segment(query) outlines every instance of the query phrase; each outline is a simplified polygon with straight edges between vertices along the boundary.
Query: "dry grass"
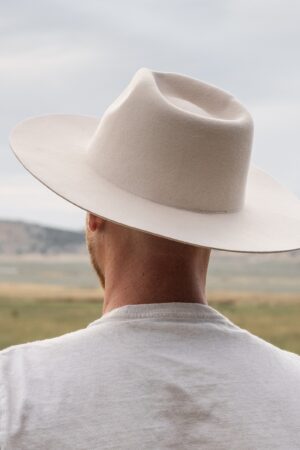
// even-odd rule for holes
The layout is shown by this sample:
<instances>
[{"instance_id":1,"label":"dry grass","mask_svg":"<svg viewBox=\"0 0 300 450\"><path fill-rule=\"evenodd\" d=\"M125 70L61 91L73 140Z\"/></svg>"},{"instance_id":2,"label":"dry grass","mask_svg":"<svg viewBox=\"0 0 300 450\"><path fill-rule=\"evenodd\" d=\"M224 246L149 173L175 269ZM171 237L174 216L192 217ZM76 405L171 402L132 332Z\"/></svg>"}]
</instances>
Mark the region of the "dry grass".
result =
<instances>
[{"instance_id":1,"label":"dry grass","mask_svg":"<svg viewBox=\"0 0 300 450\"><path fill-rule=\"evenodd\" d=\"M17 299L31 302L36 300L41 301L45 300L52 301L80 301L84 300L91 301L96 301L98 302L102 300L103 293L100 288L71 288L66 286L46 284L20 283L21 284L9 283L0 283L0 300L4 299L13 300Z\"/></svg>"},{"instance_id":2,"label":"dry grass","mask_svg":"<svg viewBox=\"0 0 300 450\"><path fill-rule=\"evenodd\" d=\"M59 285L47 284L21 283L8 283L0 282L0 299L18 299L26 301L39 300L60 301L58 300L69 301L101 301L103 297L103 292L101 288L84 288L63 286ZM254 304L259 303L278 304L282 304L300 303L300 293L294 292L253 292L218 290L210 290L208 293L208 303L215 302L225 304L248 303Z\"/></svg>"},{"instance_id":3,"label":"dry grass","mask_svg":"<svg viewBox=\"0 0 300 450\"><path fill-rule=\"evenodd\" d=\"M229 303L227 304L245 303L258 304L256 303L273 304L292 304L290 303L300 304L300 293L295 292L255 292L233 291L229 291L213 290L208 293L208 302Z\"/></svg>"}]
</instances>

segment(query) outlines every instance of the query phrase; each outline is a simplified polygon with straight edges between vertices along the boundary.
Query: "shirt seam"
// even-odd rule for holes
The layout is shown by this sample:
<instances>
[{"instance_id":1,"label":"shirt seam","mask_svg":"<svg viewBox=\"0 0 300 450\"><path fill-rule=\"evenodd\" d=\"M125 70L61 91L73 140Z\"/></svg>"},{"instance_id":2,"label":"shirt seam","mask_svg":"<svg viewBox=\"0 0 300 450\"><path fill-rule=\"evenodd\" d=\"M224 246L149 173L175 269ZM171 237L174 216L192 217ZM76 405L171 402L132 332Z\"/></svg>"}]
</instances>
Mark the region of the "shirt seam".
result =
<instances>
[{"instance_id":1,"label":"shirt seam","mask_svg":"<svg viewBox=\"0 0 300 450\"><path fill-rule=\"evenodd\" d=\"M143 312L145 313L137 313L131 312L127 314L123 312L122 316L116 316L107 317L103 316L96 321L91 323L90 326L99 324L104 323L110 321L120 321L128 319L144 319L155 318L153 319L169 318L170 320L175 319L196 319L200 322L207 321L208 323L212 323L219 322L227 324L231 322L226 319L226 318L209 315L200 315L196 313L184 313L186 314L178 313L174 313L170 314L169 312L162 312L158 314L149 313Z\"/></svg>"}]
</instances>

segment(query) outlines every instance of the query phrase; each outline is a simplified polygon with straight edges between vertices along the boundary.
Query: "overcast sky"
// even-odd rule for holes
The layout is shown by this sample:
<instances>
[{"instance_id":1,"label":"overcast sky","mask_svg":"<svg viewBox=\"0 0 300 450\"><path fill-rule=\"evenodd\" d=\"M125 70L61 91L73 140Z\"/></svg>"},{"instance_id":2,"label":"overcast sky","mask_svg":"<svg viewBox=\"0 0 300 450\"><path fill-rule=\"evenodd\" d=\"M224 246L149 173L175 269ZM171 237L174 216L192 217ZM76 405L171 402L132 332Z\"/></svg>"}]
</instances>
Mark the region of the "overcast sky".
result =
<instances>
[{"instance_id":1,"label":"overcast sky","mask_svg":"<svg viewBox=\"0 0 300 450\"><path fill-rule=\"evenodd\" d=\"M8 146L8 135L15 124L28 116L51 113L68 113L100 116L128 84L136 70L143 66L158 71L179 72L211 83L231 92L248 108L254 119L254 137L252 163L264 169L300 196L300 26L300 0L104 0L29 0L11 0L0 4L0 114L1 118L0 137L1 153L0 176L0 218L11 218L76 229L83 227L85 213L54 194L28 174L13 155Z\"/></svg>"}]
</instances>

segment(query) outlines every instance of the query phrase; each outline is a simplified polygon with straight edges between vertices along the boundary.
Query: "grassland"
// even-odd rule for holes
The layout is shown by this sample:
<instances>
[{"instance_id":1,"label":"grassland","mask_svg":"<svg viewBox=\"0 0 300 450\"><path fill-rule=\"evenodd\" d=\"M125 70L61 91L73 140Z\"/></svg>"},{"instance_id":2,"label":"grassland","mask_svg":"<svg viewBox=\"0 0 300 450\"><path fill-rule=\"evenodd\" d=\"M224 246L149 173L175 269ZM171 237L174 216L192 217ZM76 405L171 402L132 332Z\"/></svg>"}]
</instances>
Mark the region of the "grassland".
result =
<instances>
[{"instance_id":1,"label":"grassland","mask_svg":"<svg viewBox=\"0 0 300 450\"><path fill-rule=\"evenodd\" d=\"M0 297L0 349L13 345L40 339L49 338L86 327L89 323L101 316L102 312L102 301L99 293L83 292L77 292L74 297L74 292L69 292L68 296L54 299L49 298L14 298ZM241 327L284 349L300 354L300 302L290 301L280 302L265 298L265 300L247 301L224 300L220 301L209 300L209 304Z\"/></svg>"},{"instance_id":2,"label":"grassland","mask_svg":"<svg viewBox=\"0 0 300 450\"><path fill-rule=\"evenodd\" d=\"M0 259L0 349L13 345L57 336L86 327L91 322L102 315L102 294L97 279L90 267L88 260L74 257L62 258L20 258ZM241 327L281 348L300 354L300 258L288 257L284 255L271 259L262 254L257 257L247 257L232 255L221 255L213 260L209 270L207 291L209 304Z\"/></svg>"}]
</instances>

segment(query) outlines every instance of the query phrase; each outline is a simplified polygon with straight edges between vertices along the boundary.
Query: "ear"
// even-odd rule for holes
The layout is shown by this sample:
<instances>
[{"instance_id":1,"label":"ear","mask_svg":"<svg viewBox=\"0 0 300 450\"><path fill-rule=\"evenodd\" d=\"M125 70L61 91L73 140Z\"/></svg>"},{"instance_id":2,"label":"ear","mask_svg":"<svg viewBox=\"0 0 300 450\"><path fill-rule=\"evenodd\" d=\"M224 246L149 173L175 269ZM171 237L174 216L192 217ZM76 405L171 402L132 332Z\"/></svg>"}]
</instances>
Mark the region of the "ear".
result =
<instances>
[{"instance_id":1,"label":"ear","mask_svg":"<svg viewBox=\"0 0 300 450\"><path fill-rule=\"evenodd\" d=\"M94 232L95 231L104 225L105 221L106 220L102 218L94 215L94 214L88 212L87 214L87 218L86 222L88 227L90 231Z\"/></svg>"}]
</instances>

